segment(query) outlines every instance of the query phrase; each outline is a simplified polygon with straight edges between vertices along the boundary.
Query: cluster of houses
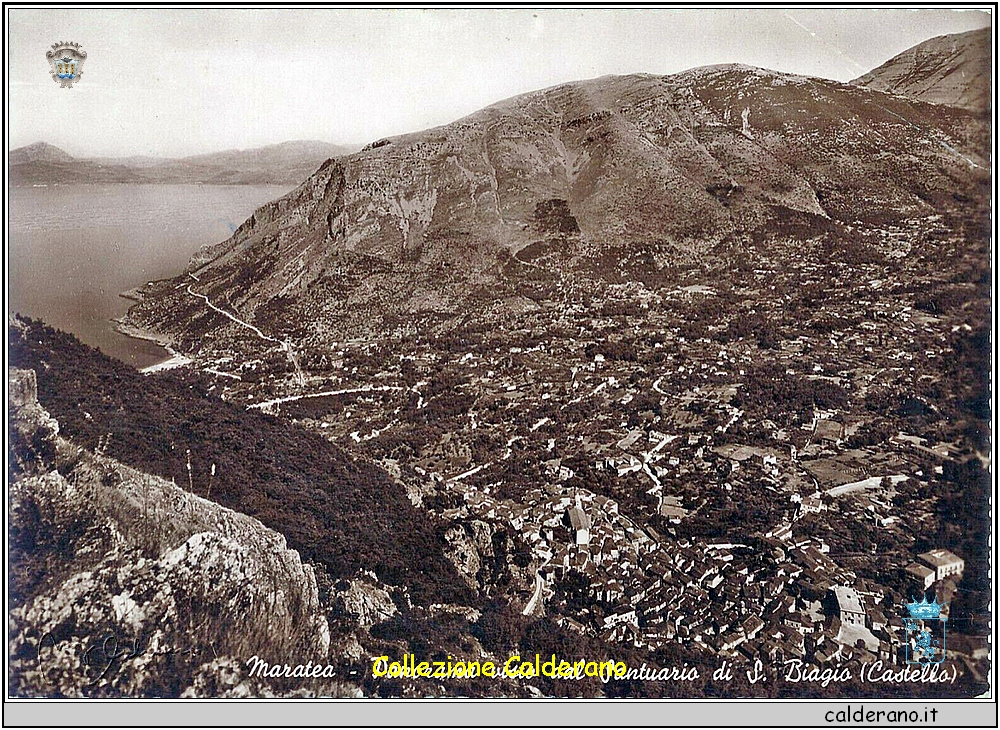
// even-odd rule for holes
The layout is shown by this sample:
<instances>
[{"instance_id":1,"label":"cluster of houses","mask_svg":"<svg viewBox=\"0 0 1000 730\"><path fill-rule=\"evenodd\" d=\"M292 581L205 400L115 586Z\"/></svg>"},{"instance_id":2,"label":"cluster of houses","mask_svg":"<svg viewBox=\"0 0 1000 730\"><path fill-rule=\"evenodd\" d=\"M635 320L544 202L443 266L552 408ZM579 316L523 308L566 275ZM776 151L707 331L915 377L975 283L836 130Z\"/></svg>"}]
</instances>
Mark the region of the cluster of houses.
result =
<instances>
[{"instance_id":1,"label":"cluster of houses","mask_svg":"<svg viewBox=\"0 0 1000 730\"><path fill-rule=\"evenodd\" d=\"M606 641L628 643L638 648L655 649L671 643L690 644L712 654L776 661L803 659L819 665L856 660L898 661L904 635L899 611L885 609L886 590L871 580L861 579L829 558L829 546L816 538L796 537L789 525L763 539L769 551L741 544L665 538L650 528L641 528L621 513L615 500L584 490L555 485L530 490L521 503L497 499L471 485L464 485L466 501L471 511L479 517L506 521L531 545L545 600L553 598L557 584L572 570L588 581L594 603L589 615L562 622L580 631L596 634ZM961 560L944 549L921 555L921 561L933 562L944 577L961 573Z\"/></svg>"},{"instance_id":2,"label":"cluster of houses","mask_svg":"<svg viewBox=\"0 0 1000 730\"><path fill-rule=\"evenodd\" d=\"M541 589L530 610L542 611L565 576L573 571L587 579L594 603L589 611L562 622L578 630L650 650L679 642L715 654L775 661L796 658L820 665L878 658L898 662L904 631L895 597L836 562L823 540L798 534L795 525L800 518L830 509L829 502L845 490L863 511L859 516L887 528L897 517L880 475L905 467L905 461L890 451L867 449L844 451L843 442L858 424L839 420L835 412L817 411L811 424L814 438L802 454L791 444L781 447L783 430L765 421L780 445L752 446L728 443L716 437L744 417L743 411L725 404L733 389L708 385L688 387L686 398L726 407L713 429L670 435L649 424L615 434L609 423L587 429L581 438L582 449L592 452L596 467L620 478L633 473L647 483L658 513L676 526L697 508L696 495L705 491L698 474L710 474L717 485L738 492L741 484L753 482L772 494L779 521L759 535L769 550L680 538L672 528L665 536L623 514L615 500L563 484L574 475L556 455L547 418L529 419L534 424L522 438L549 443L542 463L550 484L525 491L517 500L499 499L474 484L490 480L486 473L460 486L471 513L510 524L532 548ZM925 586L962 573L962 560L942 549L922 554L906 571ZM630 395L619 379L604 376L592 393L625 401ZM570 388L587 397L576 370ZM593 363L595 372L607 366L602 357ZM668 480L677 491L663 494Z\"/></svg>"}]
</instances>

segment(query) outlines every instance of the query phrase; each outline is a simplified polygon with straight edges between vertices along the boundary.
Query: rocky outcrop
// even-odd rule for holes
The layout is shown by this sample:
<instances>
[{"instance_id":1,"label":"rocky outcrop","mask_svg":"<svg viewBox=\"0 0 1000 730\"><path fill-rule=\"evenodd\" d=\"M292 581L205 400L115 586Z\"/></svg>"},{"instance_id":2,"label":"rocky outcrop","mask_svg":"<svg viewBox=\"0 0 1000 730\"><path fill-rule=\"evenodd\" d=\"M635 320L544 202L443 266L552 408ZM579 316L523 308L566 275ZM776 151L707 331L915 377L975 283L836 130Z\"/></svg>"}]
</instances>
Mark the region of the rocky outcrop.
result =
<instances>
[{"instance_id":1,"label":"rocky outcrop","mask_svg":"<svg viewBox=\"0 0 1000 730\"><path fill-rule=\"evenodd\" d=\"M11 425L25 437L33 437L37 434L42 434L42 437L53 440L59 431L58 422L45 411L38 402L37 393L37 378L34 371L11 368L8 372L8 398Z\"/></svg>"},{"instance_id":2,"label":"rocky outcrop","mask_svg":"<svg viewBox=\"0 0 1000 730\"><path fill-rule=\"evenodd\" d=\"M41 407L37 399L37 378L34 371L11 368L8 372L8 396L12 446L11 455L12 465L18 472L29 473L44 467L45 462L50 461L54 453L54 443L59 430L58 422Z\"/></svg>"},{"instance_id":3,"label":"rocky outcrop","mask_svg":"<svg viewBox=\"0 0 1000 730\"><path fill-rule=\"evenodd\" d=\"M374 575L370 574L342 582L347 584L337 592L337 598L343 610L353 619L357 626L365 630L392 617L398 613L397 608L388 591L379 585L378 580Z\"/></svg>"},{"instance_id":4,"label":"rocky outcrop","mask_svg":"<svg viewBox=\"0 0 1000 730\"><path fill-rule=\"evenodd\" d=\"M448 545L446 555L468 586L478 592L495 590L499 587L522 588L530 585L531 577L527 560L517 561L516 554L524 551L523 545L519 551L518 539L503 528L486 521L475 519L459 519L445 531L445 539Z\"/></svg>"},{"instance_id":5,"label":"rocky outcrop","mask_svg":"<svg viewBox=\"0 0 1000 730\"><path fill-rule=\"evenodd\" d=\"M488 524L479 520L472 520L456 524L446 530L445 537L450 549L445 553L456 567L463 579L470 587L478 590L480 586L479 581L485 563L493 563L494 554L492 538L494 533Z\"/></svg>"},{"instance_id":6,"label":"rocky outcrop","mask_svg":"<svg viewBox=\"0 0 1000 730\"><path fill-rule=\"evenodd\" d=\"M319 599L315 574L285 542L285 538L254 519L188 493L171 482L142 473L56 437L52 420L36 400L32 372L10 371L14 429L51 445L42 458L33 457L32 468L21 472L10 486L10 610L11 689L15 695L40 697L123 696L127 697L282 694L292 691L334 692L320 685L291 687L248 676L246 663L254 654L271 663L327 662L331 637ZM14 458L26 462L23 443L13 443Z\"/></svg>"}]
</instances>

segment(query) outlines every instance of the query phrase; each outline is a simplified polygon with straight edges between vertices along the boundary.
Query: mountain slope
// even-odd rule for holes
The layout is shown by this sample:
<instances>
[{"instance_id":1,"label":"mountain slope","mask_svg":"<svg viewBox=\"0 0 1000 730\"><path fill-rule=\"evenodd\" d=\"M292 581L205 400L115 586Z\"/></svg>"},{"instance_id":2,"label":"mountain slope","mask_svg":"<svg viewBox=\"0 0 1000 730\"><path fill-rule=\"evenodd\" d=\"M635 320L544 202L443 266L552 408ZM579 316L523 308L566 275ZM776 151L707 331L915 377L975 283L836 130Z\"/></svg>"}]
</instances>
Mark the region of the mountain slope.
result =
<instances>
[{"instance_id":1,"label":"mountain slope","mask_svg":"<svg viewBox=\"0 0 1000 730\"><path fill-rule=\"evenodd\" d=\"M988 114L990 101L992 57L991 48L991 28L935 37L906 50L875 69L856 79L851 83L879 91L911 97L927 102L961 107L977 113Z\"/></svg>"},{"instance_id":2,"label":"mountain slope","mask_svg":"<svg viewBox=\"0 0 1000 730\"><path fill-rule=\"evenodd\" d=\"M12 692L17 696L71 697L248 695L269 691L241 675L243 661L256 654L294 662L298 656L325 657L330 649L330 629L320 606L316 575L282 537L256 520L180 489L174 482L139 472L97 451L83 449L59 435L59 424L38 404L35 371L9 369L12 432L10 504L11 600L9 623Z\"/></svg>"},{"instance_id":3,"label":"mountain slope","mask_svg":"<svg viewBox=\"0 0 1000 730\"><path fill-rule=\"evenodd\" d=\"M511 655L615 656L637 666L638 653L560 627L553 618L527 618L510 605L511 576L489 578L489 600L474 599L441 551L445 541L480 579L491 575L491 565L519 559L507 529L453 514L443 531L440 518L399 498L400 486L362 461L357 461L302 429L198 393L203 384L168 374L142 375L37 322L16 318L10 321L12 367L9 373L11 439L10 562L10 669L12 693L20 697L474 696L529 697L539 691L512 677L377 679L371 675L372 657L408 654L501 664ZM594 677L556 682L542 677L533 682L549 694L599 696L609 688ZM334 674L252 675L253 655L273 666L309 664L334 669ZM348 525L342 518L359 507L360 520ZM320 503L325 489L334 494L326 509ZM643 692L663 691L662 685L649 682ZM391 567L382 558L387 551L397 554ZM234 431L245 448L228 442Z\"/></svg>"},{"instance_id":4,"label":"mountain slope","mask_svg":"<svg viewBox=\"0 0 1000 730\"><path fill-rule=\"evenodd\" d=\"M63 432L81 446L98 451L102 441L107 454L136 468L170 479L224 506L256 518L285 537L303 557L324 566L336 578L365 568L396 584L407 585L413 596L448 601L468 595L443 553L444 542L397 484L381 469L357 461L322 438L298 427L220 400L195 382L186 383L170 373L151 379L71 337L30 320L15 319L10 330L10 362L17 367L37 371L41 404L59 420Z\"/></svg>"},{"instance_id":5,"label":"mountain slope","mask_svg":"<svg viewBox=\"0 0 1000 730\"><path fill-rule=\"evenodd\" d=\"M879 224L932 214L978 192L987 179L986 128L971 112L922 103L835 82L731 65L697 69L668 77L644 75L606 77L533 92L496 104L450 125L376 142L355 154L331 160L294 191L257 211L230 239L197 255L190 266L198 292L277 332L306 326L321 339L328 328L354 334L385 330L394 320L422 314L439 317L465 309L472 295L521 307L525 303L502 286L504 260L535 242L558 238L561 252L578 263L618 247L652 256L658 266L695 263L717 245L775 231L796 218L814 235L830 224ZM130 323L177 336L239 327L198 301L187 288L194 281L188 276L147 286L129 316Z\"/></svg>"},{"instance_id":6,"label":"mountain slope","mask_svg":"<svg viewBox=\"0 0 1000 730\"><path fill-rule=\"evenodd\" d=\"M354 148L313 141L295 141L245 150L231 150L176 159L141 157L115 158L76 158L47 143L38 143L13 150L9 156L9 179L14 185L88 183L102 182L119 183L194 183L217 184L296 184L313 172L327 159L351 152Z\"/></svg>"},{"instance_id":7,"label":"mountain slope","mask_svg":"<svg viewBox=\"0 0 1000 730\"><path fill-rule=\"evenodd\" d=\"M280 166L296 164L313 164L315 160L328 158L353 152L357 148L316 141L292 141L283 143L248 149L235 149L181 158L177 162L192 164L228 166L238 168L250 168L268 166Z\"/></svg>"}]
</instances>

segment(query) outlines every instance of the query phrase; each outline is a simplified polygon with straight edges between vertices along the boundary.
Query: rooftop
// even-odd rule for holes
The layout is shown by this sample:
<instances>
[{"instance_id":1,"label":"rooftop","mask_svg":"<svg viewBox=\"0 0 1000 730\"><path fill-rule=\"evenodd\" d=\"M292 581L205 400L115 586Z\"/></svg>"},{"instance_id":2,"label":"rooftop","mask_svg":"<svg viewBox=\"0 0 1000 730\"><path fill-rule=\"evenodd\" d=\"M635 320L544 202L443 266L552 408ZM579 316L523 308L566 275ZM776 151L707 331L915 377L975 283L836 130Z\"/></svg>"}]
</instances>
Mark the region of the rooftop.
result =
<instances>
[{"instance_id":1,"label":"rooftop","mask_svg":"<svg viewBox=\"0 0 1000 730\"><path fill-rule=\"evenodd\" d=\"M919 563L914 562L907 566L905 571L922 579L926 579L927 577L935 575L935 571Z\"/></svg>"},{"instance_id":2,"label":"rooftop","mask_svg":"<svg viewBox=\"0 0 1000 730\"><path fill-rule=\"evenodd\" d=\"M858 594L851 588L847 586L839 585L833 588L836 599L841 612L860 613L864 613Z\"/></svg>"},{"instance_id":3,"label":"rooftop","mask_svg":"<svg viewBox=\"0 0 1000 730\"><path fill-rule=\"evenodd\" d=\"M961 558L950 551L939 548L918 555L919 558L929 565L936 567L941 567L961 562Z\"/></svg>"},{"instance_id":4,"label":"rooftop","mask_svg":"<svg viewBox=\"0 0 1000 730\"><path fill-rule=\"evenodd\" d=\"M574 506L569 509L569 514L572 527L576 530L589 529L591 525L591 520L581 507L577 506Z\"/></svg>"}]
</instances>

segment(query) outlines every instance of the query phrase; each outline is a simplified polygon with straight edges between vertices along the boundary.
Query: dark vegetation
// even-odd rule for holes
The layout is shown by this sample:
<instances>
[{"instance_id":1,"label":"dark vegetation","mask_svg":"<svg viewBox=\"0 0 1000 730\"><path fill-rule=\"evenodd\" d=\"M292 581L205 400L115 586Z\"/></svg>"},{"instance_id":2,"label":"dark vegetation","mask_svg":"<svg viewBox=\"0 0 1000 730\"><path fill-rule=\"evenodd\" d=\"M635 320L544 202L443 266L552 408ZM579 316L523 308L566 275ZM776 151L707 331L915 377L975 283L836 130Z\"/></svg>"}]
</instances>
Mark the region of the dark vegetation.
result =
<instances>
[{"instance_id":1,"label":"dark vegetation","mask_svg":"<svg viewBox=\"0 0 1000 730\"><path fill-rule=\"evenodd\" d=\"M31 435L25 435L19 428L10 428L8 452L10 460L10 476L12 480L21 475L29 475L45 468L47 464L51 464L55 456L55 448L48 433L41 429L35 430Z\"/></svg>"},{"instance_id":2,"label":"dark vegetation","mask_svg":"<svg viewBox=\"0 0 1000 730\"><path fill-rule=\"evenodd\" d=\"M990 507L992 501L990 473L975 458L962 462L947 461L943 467L943 480L937 485L939 497L937 508L940 530L933 540L928 540L928 548L943 544L954 545L953 550L966 560L965 573L959 585L960 596L953 603L948 625L963 633L983 636L989 634L991 618L990 603L992 592L989 551L983 548L989 544L991 526Z\"/></svg>"},{"instance_id":3,"label":"dark vegetation","mask_svg":"<svg viewBox=\"0 0 1000 730\"><path fill-rule=\"evenodd\" d=\"M285 536L290 546L337 577L349 575L362 568L373 569L385 582L408 585L417 602L469 602L471 598L443 553L443 541L431 519L411 505L400 486L374 466L358 463L342 450L314 433L274 417L246 410L207 394L205 381L189 372L171 371L148 377L65 334L32 320L25 320L27 335L11 329L10 364L36 370L40 403L59 421L62 434L89 449L96 449L100 439L108 455L148 473L160 475L234 510L253 516ZM210 479L213 463L217 474Z\"/></svg>"},{"instance_id":4,"label":"dark vegetation","mask_svg":"<svg viewBox=\"0 0 1000 730\"><path fill-rule=\"evenodd\" d=\"M585 354L591 358L598 354L609 360L635 362L638 358L638 352L635 343L625 339L616 341L606 340L588 344L585 349Z\"/></svg>"},{"instance_id":5,"label":"dark vegetation","mask_svg":"<svg viewBox=\"0 0 1000 730\"><path fill-rule=\"evenodd\" d=\"M534 214L537 228L542 232L556 234L569 234L579 232L578 222L572 214L567 201L560 199L553 199L537 203Z\"/></svg>"},{"instance_id":6,"label":"dark vegetation","mask_svg":"<svg viewBox=\"0 0 1000 730\"><path fill-rule=\"evenodd\" d=\"M796 414L808 413L815 407L830 409L843 408L847 402L847 394L842 387L828 380L806 378L800 375L792 375L779 365L766 364L747 372L746 380L733 401L733 405L751 411L756 412L788 426Z\"/></svg>"}]
</instances>

